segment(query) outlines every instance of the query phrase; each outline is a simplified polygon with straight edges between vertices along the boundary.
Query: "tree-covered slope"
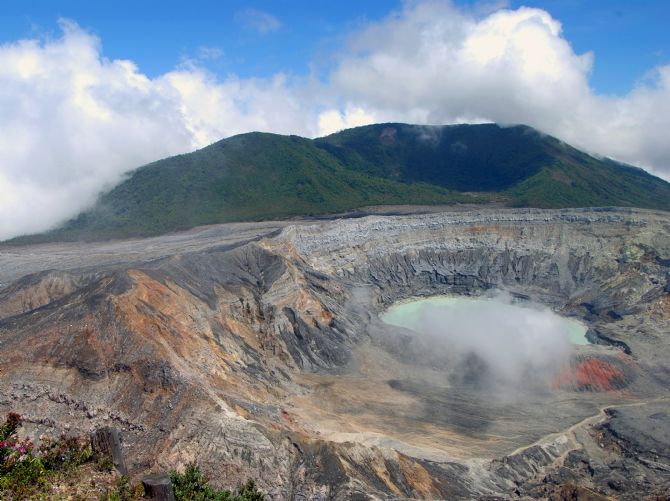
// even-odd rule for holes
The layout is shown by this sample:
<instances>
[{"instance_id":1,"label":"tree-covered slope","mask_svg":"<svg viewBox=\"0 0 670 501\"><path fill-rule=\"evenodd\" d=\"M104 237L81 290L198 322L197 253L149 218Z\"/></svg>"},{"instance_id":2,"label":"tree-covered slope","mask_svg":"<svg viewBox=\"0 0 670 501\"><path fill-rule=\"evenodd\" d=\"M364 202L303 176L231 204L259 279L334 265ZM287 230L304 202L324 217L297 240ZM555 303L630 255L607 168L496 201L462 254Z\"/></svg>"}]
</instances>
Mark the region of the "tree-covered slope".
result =
<instances>
[{"instance_id":1,"label":"tree-covered slope","mask_svg":"<svg viewBox=\"0 0 670 501\"><path fill-rule=\"evenodd\" d=\"M503 190L536 173L551 161L546 143L558 141L543 135L528 127L518 126L505 128L494 124L443 126L421 126L402 124L378 124L346 130L315 141L317 145L334 155L347 167L374 175L406 182L422 181L461 191L486 191Z\"/></svg>"},{"instance_id":2,"label":"tree-covered slope","mask_svg":"<svg viewBox=\"0 0 670 501\"><path fill-rule=\"evenodd\" d=\"M608 160L599 160L535 129L522 125L503 127L495 124L441 126L421 126L402 124L377 124L347 130L316 140L316 144L335 156L350 169L405 182L424 182L459 191L497 192L507 197L512 205L551 208L618 205L670 210L670 184L640 169Z\"/></svg>"},{"instance_id":3,"label":"tree-covered slope","mask_svg":"<svg viewBox=\"0 0 670 501\"><path fill-rule=\"evenodd\" d=\"M670 210L670 184L639 169L607 160L600 160L526 126L502 127L494 124L443 126L421 126L402 124L376 124L347 130L316 140L265 133L248 133L225 139L198 151L161 160L133 171L124 182L100 197L96 206L56 230L29 240L103 238L158 234L205 224L235 221L245 221L339 212L367 205L473 203L496 201L509 205L551 208L597 206L628 206Z\"/></svg>"},{"instance_id":4,"label":"tree-covered slope","mask_svg":"<svg viewBox=\"0 0 670 501\"><path fill-rule=\"evenodd\" d=\"M343 211L364 205L410 203L426 204L483 201L482 197L452 192L444 188L423 183L401 183L346 169L336 158L316 146L313 141L295 136L284 136L262 133L249 133L225 139L198 151L165 159L135 170L128 179L101 197L96 206L68 223L62 228L51 233L50 237L73 238L80 236L91 238L158 234L199 225L223 222L258 220Z\"/></svg>"}]
</instances>

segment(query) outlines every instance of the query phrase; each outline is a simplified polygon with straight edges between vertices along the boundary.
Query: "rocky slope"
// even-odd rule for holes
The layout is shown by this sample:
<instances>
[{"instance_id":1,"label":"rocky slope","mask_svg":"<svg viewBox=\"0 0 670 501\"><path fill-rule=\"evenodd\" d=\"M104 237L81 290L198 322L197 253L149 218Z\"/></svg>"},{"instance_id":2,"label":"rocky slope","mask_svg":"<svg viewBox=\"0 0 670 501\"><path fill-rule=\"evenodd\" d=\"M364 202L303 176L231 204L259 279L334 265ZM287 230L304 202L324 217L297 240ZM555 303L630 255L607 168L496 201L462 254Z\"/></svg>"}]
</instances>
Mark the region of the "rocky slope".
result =
<instances>
[{"instance_id":1,"label":"rocky slope","mask_svg":"<svg viewBox=\"0 0 670 501\"><path fill-rule=\"evenodd\" d=\"M129 464L135 474L196 460L223 486L253 476L274 499L468 499L491 496L573 499L575 495L629 499L665 494L670 486L668 446L670 290L670 215L630 209L541 210L481 210L341 220L282 226L221 226L165 238L112 243L0 249L0 281L6 284L0 292L0 412L19 411L30 423L25 433L57 432L66 428L80 433L104 423L122 428ZM511 401L455 376L458 371L429 346L380 322L377 314L395 301L416 296L451 293L477 295L496 289L538 302L587 322L593 345L576 347L564 369Z\"/></svg>"}]
</instances>

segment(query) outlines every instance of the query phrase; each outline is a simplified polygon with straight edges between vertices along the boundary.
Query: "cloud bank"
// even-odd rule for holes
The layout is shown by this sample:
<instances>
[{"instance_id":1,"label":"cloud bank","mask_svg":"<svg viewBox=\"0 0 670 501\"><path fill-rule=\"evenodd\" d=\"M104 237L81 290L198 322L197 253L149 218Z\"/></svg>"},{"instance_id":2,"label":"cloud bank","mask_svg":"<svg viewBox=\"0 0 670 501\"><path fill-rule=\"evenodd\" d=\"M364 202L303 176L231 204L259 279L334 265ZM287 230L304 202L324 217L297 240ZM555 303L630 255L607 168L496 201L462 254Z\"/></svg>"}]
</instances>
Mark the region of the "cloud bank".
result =
<instances>
[{"instance_id":1,"label":"cloud bank","mask_svg":"<svg viewBox=\"0 0 670 501\"><path fill-rule=\"evenodd\" d=\"M484 12L462 11L448 3L409 2L399 11L354 33L338 53L334 65L323 79L278 74L263 79L217 78L191 61L155 78L148 78L132 61L105 59L100 40L69 21L61 21L62 37L53 40L20 40L0 47L0 239L51 228L92 204L99 192L116 184L129 169L166 156L192 150L233 134L255 130L315 136L357 125L381 121L399 121L434 124L481 121L528 124L593 153L642 166L670 179L670 146L666 138L670 123L670 65L655 68L625 96L598 96L589 86L589 73L596 62L592 53L576 54L562 34L561 24L544 10L525 8ZM265 17L254 29L269 32L281 26Z\"/></svg>"},{"instance_id":2,"label":"cloud bank","mask_svg":"<svg viewBox=\"0 0 670 501\"><path fill-rule=\"evenodd\" d=\"M102 56L100 41L71 22L61 21L62 38L47 41L27 40L0 46L0 215L0 240L23 234L45 230L73 216L94 202L99 193L119 182L125 172L153 160L199 148L223 137L252 130L271 130L282 133L307 132L306 119L295 91L290 89L284 75L262 80L230 78L220 81L191 64L150 80L131 61L106 59Z\"/></svg>"}]
</instances>

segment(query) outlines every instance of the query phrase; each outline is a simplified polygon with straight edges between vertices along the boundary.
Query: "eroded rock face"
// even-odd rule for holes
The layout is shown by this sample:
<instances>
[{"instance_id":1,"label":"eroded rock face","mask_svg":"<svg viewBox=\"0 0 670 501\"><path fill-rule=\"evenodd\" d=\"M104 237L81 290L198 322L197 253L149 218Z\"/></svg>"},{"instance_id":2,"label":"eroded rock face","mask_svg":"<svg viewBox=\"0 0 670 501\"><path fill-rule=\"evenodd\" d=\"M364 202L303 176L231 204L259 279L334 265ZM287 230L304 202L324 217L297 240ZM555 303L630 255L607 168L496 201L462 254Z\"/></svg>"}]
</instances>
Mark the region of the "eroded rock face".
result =
<instances>
[{"instance_id":1,"label":"eroded rock face","mask_svg":"<svg viewBox=\"0 0 670 501\"><path fill-rule=\"evenodd\" d=\"M256 241L202 245L196 232L190 239L171 237L161 244L174 246L159 257L100 253L99 270L89 256L84 269L73 258L56 270L27 275L0 290L0 412L16 411L28 418L27 432L83 431L109 424L122 429L129 468L138 474L155 466L167 469L195 460L220 484L232 486L250 476L276 499L471 498L482 496L569 497L578 492L632 499L642 489L652 494L668 490L668 420L655 419L668 410L670 303L670 215L639 210L479 210L414 216L372 217L287 226L281 233ZM576 348L572 361L548 384L525 395L506 398L453 377L455 369L405 333L381 324L377 314L398 299L448 293L475 295L500 290L550 306L560 313L581 318L590 327L589 337L600 344ZM646 421L658 427L652 436L641 438L635 427Z\"/></svg>"}]
</instances>

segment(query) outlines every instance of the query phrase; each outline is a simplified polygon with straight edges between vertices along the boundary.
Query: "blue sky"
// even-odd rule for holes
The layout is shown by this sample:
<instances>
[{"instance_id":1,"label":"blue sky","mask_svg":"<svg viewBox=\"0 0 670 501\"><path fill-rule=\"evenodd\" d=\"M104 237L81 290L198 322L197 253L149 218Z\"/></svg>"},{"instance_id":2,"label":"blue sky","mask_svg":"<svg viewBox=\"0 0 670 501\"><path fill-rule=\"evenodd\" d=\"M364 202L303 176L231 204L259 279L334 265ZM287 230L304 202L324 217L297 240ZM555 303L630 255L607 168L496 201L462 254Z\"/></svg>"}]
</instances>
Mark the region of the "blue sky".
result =
<instances>
[{"instance_id":1,"label":"blue sky","mask_svg":"<svg viewBox=\"0 0 670 501\"><path fill-rule=\"evenodd\" d=\"M50 0L3 0L0 33L3 42L58 33L57 19L64 16L101 37L104 55L111 59L130 59L136 62L143 72L152 77L169 71L185 59L209 54L209 58L198 61L219 76L233 73L242 77L266 77L281 71L299 75L328 68L332 57L348 34L402 7L402 2L373 0L336 2L291 0L279 2L211 1L106 1L69 0L57 2ZM599 94L624 94L653 67L670 61L670 0L561 0L523 1L511 0L509 7L529 6L543 8L562 23L564 35L578 54L593 50L595 57L590 83ZM265 13L274 17L280 24L260 34L252 18L259 13ZM491 3L457 0L456 5L472 9L482 9Z\"/></svg>"}]
</instances>

